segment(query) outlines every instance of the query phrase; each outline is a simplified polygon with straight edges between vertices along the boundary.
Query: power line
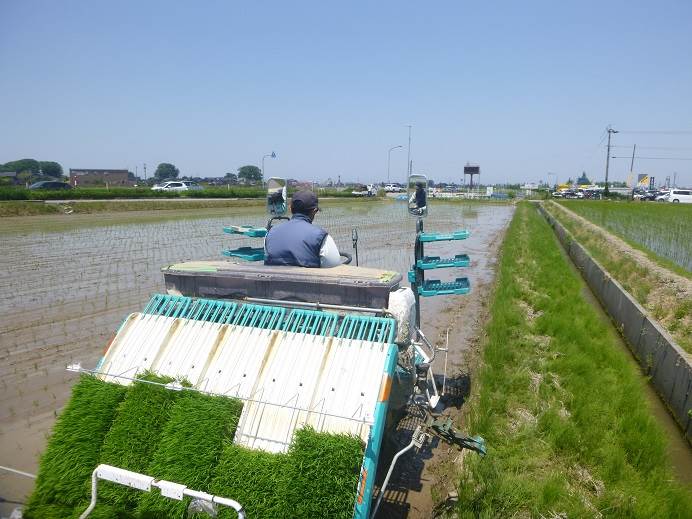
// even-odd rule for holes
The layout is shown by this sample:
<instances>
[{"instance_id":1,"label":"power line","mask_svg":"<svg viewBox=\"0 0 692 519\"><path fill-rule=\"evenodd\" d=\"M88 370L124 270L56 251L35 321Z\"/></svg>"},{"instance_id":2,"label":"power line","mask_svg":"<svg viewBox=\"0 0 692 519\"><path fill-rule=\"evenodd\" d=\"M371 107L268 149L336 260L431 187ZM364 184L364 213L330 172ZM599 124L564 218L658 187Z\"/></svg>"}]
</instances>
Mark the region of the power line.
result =
<instances>
[{"instance_id":1,"label":"power line","mask_svg":"<svg viewBox=\"0 0 692 519\"><path fill-rule=\"evenodd\" d=\"M681 161L688 160L692 160L692 158L686 158L664 157L645 157L637 156L634 158L638 159L653 160L677 160ZM616 159L629 159L632 157L614 156L611 158Z\"/></svg>"},{"instance_id":2,"label":"power line","mask_svg":"<svg viewBox=\"0 0 692 519\"><path fill-rule=\"evenodd\" d=\"M638 148L643 149L663 150L670 151L692 150L692 147L667 147L661 146L663 147L653 146L638 146ZM630 148L633 146L621 145L611 145L611 148Z\"/></svg>"},{"instance_id":3,"label":"power line","mask_svg":"<svg viewBox=\"0 0 692 519\"><path fill-rule=\"evenodd\" d=\"M692 134L692 130L621 130L620 133L635 134Z\"/></svg>"}]
</instances>

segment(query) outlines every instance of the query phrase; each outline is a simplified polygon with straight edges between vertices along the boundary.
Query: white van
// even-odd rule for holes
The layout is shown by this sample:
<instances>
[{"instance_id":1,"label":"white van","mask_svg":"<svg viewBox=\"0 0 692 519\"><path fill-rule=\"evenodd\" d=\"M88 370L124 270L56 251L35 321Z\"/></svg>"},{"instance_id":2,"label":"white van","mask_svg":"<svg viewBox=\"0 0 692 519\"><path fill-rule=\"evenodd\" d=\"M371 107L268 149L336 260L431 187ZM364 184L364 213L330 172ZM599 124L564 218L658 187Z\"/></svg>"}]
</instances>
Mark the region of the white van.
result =
<instances>
[{"instance_id":1,"label":"white van","mask_svg":"<svg viewBox=\"0 0 692 519\"><path fill-rule=\"evenodd\" d=\"M668 195L667 200L674 203L692 203L692 190L682 189L671 189Z\"/></svg>"}]
</instances>

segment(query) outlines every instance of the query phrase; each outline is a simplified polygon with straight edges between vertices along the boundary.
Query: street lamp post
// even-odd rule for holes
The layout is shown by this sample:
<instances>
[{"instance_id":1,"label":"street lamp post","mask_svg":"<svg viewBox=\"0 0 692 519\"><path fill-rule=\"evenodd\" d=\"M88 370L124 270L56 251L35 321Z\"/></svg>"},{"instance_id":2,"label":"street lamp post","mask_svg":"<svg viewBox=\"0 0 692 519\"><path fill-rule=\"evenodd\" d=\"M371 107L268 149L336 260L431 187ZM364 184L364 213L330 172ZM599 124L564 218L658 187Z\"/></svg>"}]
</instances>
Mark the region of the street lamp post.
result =
<instances>
[{"instance_id":1,"label":"street lamp post","mask_svg":"<svg viewBox=\"0 0 692 519\"><path fill-rule=\"evenodd\" d=\"M408 146L407 167L407 179L412 174L411 161L411 135L412 125L406 125L408 128Z\"/></svg>"},{"instance_id":2,"label":"street lamp post","mask_svg":"<svg viewBox=\"0 0 692 519\"><path fill-rule=\"evenodd\" d=\"M390 167L391 153L394 149L403 148L403 145L399 145L397 146L391 147L388 151L387 175L387 183L390 183Z\"/></svg>"},{"instance_id":3,"label":"street lamp post","mask_svg":"<svg viewBox=\"0 0 692 519\"><path fill-rule=\"evenodd\" d=\"M262 162L261 160L262 167L261 172L263 178L264 176L264 162L265 158L269 157L272 158L276 158L276 155L274 151L273 150L271 154L267 154L262 157Z\"/></svg>"}]
</instances>

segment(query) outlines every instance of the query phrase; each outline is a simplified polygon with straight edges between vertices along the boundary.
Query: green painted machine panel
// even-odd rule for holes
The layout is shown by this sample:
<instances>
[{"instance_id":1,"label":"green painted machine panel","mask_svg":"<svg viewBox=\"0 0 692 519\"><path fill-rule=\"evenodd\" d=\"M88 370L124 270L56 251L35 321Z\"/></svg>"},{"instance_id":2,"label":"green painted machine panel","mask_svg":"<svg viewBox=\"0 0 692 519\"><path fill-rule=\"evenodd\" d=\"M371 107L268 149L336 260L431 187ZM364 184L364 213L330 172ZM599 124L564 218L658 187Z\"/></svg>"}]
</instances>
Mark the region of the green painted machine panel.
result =
<instances>
[{"instance_id":1,"label":"green painted machine panel","mask_svg":"<svg viewBox=\"0 0 692 519\"><path fill-rule=\"evenodd\" d=\"M452 282L444 282L440 280L426 280L423 286L418 288L418 294L425 297L441 295L462 295L470 293L470 284L468 278L458 278Z\"/></svg>"},{"instance_id":2,"label":"green painted machine panel","mask_svg":"<svg viewBox=\"0 0 692 519\"><path fill-rule=\"evenodd\" d=\"M427 270L443 268L460 267L468 267L470 264L470 259L468 255L464 254L460 254L450 258L442 258L438 256L426 256L416 262L417 267L423 270Z\"/></svg>"},{"instance_id":3,"label":"green painted machine panel","mask_svg":"<svg viewBox=\"0 0 692 519\"><path fill-rule=\"evenodd\" d=\"M249 226L227 226L229 227L224 227L223 231L226 233L231 234L243 235L249 237L265 237L267 233L267 229Z\"/></svg>"},{"instance_id":4,"label":"green painted machine panel","mask_svg":"<svg viewBox=\"0 0 692 519\"><path fill-rule=\"evenodd\" d=\"M222 255L229 257L234 257L242 259L248 261L264 261L264 249L260 247L261 248L245 247L239 247L241 248L224 250Z\"/></svg>"},{"instance_id":5,"label":"green painted machine panel","mask_svg":"<svg viewBox=\"0 0 692 519\"><path fill-rule=\"evenodd\" d=\"M420 233L419 237L420 241L425 243L428 242L445 241L460 240L467 239L470 235L469 231L465 230L461 230L459 231L454 231L448 234L438 233Z\"/></svg>"}]
</instances>

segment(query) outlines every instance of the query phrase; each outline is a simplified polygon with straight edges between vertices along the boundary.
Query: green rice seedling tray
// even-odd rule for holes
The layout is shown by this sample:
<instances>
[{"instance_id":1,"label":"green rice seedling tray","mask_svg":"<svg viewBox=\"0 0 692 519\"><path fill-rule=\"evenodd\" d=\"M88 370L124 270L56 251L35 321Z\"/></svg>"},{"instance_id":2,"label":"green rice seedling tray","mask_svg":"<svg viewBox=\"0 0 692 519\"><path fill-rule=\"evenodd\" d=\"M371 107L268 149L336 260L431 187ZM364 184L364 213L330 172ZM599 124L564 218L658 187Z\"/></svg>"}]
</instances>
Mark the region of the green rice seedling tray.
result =
<instances>
[{"instance_id":1,"label":"green rice seedling tray","mask_svg":"<svg viewBox=\"0 0 692 519\"><path fill-rule=\"evenodd\" d=\"M230 496L242 504L246 512L248 518L255 517L261 518L296 517L292 514L286 515L286 507L282 497L287 484L284 479L285 469L289 457L283 453L276 454L258 450L252 450L229 442L224 447L209 491L215 495ZM232 510L219 510L219 519L235 519L236 515Z\"/></svg>"},{"instance_id":2,"label":"green rice seedling tray","mask_svg":"<svg viewBox=\"0 0 692 519\"><path fill-rule=\"evenodd\" d=\"M176 401L170 411L170 418L164 427L158 447L151 458L146 473L159 478L177 482L195 489L206 489L210 488L224 445L232 440L238 420L242 410L242 404L239 400L220 396L213 396L186 390ZM163 498L156 493L146 493L141 495L137 510L138 516L150 519L184 518L190 500L176 501ZM226 494L234 499L234 495Z\"/></svg>"},{"instance_id":3,"label":"green rice seedling tray","mask_svg":"<svg viewBox=\"0 0 692 519\"><path fill-rule=\"evenodd\" d=\"M301 518L324 517L339 519L349 519L353 517L354 507L360 467L364 456L364 447L361 438L342 434L319 433L308 427L296 431L288 453L275 454L247 448L230 443L225 446L210 491L217 495L228 495L244 505L248 517L294 517ZM235 512L224 510L219 513L219 519L235 518Z\"/></svg>"},{"instance_id":4,"label":"green rice seedling tray","mask_svg":"<svg viewBox=\"0 0 692 519\"><path fill-rule=\"evenodd\" d=\"M423 286L418 287L418 293L425 297L441 295L462 295L470 293L470 284L468 278L458 278L452 282L444 282L440 280L426 280Z\"/></svg>"},{"instance_id":5,"label":"green rice seedling tray","mask_svg":"<svg viewBox=\"0 0 692 519\"><path fill-rule=\"evenodd\" d=\"M228 226L223 229L225 233L232 234L243 235L249 237L265 237L267 233L267 229L263 228L248 226Z\"/></svg>"},{"instance_id":6,"label":"green rice seedling tray","mask_svg":"<svg viewBox=\"0 0 692 519\"><path fill-rule=\"evenodd\" d=\"M286 485L283 493L284 517L326 517L338 519L352 519L354 512L354 498L357 492L360 468L364 453L363 441L359 437L343 434L319 433L310 428L305 428L296 431L294 438L289 450L282 481Z\"/></svg>"},{"instance_id":7,"label":"green rice seedling tray","mask_svg":"<svg viewBox=\"0 0 692 519\"><path fill-rule=\"evenodd\" d=\"M470 259L468 255L464 254L460 254L450 258L442 258L438 256L426 256L416 262L417 267L423 270L428 270L441 268L462 267L468 267L470 264Z\"/></svg>"},{"instance_id":8,"label":"green rice seedling tray","mask_svg":"<svg viewBox=\"0 0 692 519\"><path fill-rule=\"evenodd\" d=\"M151 457L158 446L163 428L169 418L171 408L180 395L179 391L173 391L160 385L143 382L136 382L128 387L126 396L118 407L117 413L110 429L105 437L100 456L100 463L110 464L131 471L141 473L146 472ZM99 497L101 501L112 504L125 510L134 510L141 493L138 491L108 482L103 482L99 487ZM152 374L145 374L141 379L162 384L169 383L173 379L156 376Z\"/></svg>"},{"instance_id":9,"label":"green rice seedling tray","mask_svg":"<svg viewBox=\"0 0 692 519\"><path fill-rule=\"evenodd\" d=\"M72 507L89 498L89 481L93 470L98 464L103 440L111 426L119 404L125 396L126 388L120 385L104 382L90 375L83 375L72 390L72 395L66 407L58 419L46 449L41 458L36 485L25 511L25 517L40 517L39 513L33 513L41 505L48 505L52 504Z\"/></svg>"},{"instance_id":10,"label":"green rice seedling tray","mask_svg":"<svg viewBox=\"0 0 692 519\"><path fill-rule=\"evenodd\" d=\"M264 260L265 254L263 248L243 247L239 247L241 248L224 250L222 255L229 257L235 257L249 261L260 261Z\"/></svg>"},{"instance_id":11,"label":"green rice seedling tray","mask_svg":"<svg viewBox=\"0 0 692 519\"><path fill-rule=\"evenodd\" d=\"M465 230L460 230L448 234L436 233L420 233L419 238L420 242L428 242L445 241L460 240L467 239L470 235L469 231Z\"/></svg>"},{"instance_id":12,"label":"green rice seedling tray","mask_svg":"<svg viewBox=\"0 0 692 519\"><path fill-rule=\"evenodd\" d=\"M24 511L22 517L25 519L63 519L72 517L74 512L74 507L56 504L40 504L30 503ZM86 509L86 504L83 508Z\"/></svg>"}]
</instances>

